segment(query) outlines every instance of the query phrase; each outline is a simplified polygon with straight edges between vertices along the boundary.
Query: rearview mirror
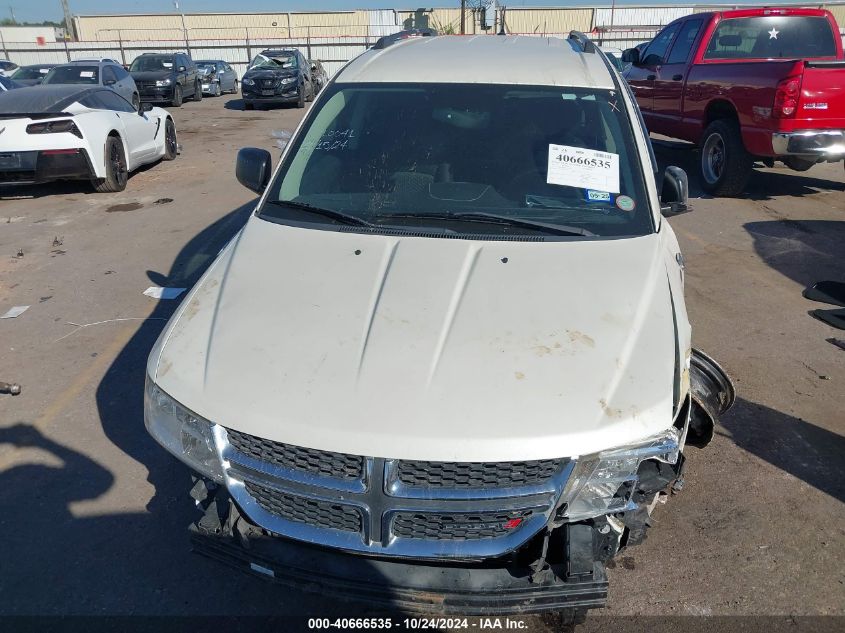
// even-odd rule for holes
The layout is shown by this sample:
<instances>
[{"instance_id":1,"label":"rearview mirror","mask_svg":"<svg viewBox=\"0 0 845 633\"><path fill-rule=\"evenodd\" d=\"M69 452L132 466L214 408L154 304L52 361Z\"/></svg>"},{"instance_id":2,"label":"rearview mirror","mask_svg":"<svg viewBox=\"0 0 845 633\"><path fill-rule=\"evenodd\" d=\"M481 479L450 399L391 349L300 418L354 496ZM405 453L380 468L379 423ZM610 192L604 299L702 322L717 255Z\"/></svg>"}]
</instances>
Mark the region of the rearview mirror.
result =
<instances>
[{"instance_id":1,"label":"rearview mirror","mask_svg":"<svg viewBox=\"0 0 845 633\"><path fill-rule=\"evenodd\" d=\"M638 65L640 61L640 52L638 48L634 48L624 50L621 57L621 61L624 63L629 63L633 65Z\"/></svg>"},{"instance_id":2,"label":"rearview mirror","mask_svg":"<svg viewBox=\"0 0 845 633\"><path fill-rule=\"evenodd\" d=\"M688 204L688 176L684 170L675 166L668 166L664 173L660 199L661 205L661 212L663 216L668 217L685 213L691 210Z\"/></svg>"},{"instance_id":3,"label":"rearview mirror","mask_svg":"<svg viewBox=\"0 0 845 633\"><path fill-rule=\"evenodd\" d=\"M262 149L249 147L239 150L236 162L236 176L238 181L247 188L259 194L263 192L269 182L272 166L272 158L268 151Z\"/></svg>"}]
</instances>

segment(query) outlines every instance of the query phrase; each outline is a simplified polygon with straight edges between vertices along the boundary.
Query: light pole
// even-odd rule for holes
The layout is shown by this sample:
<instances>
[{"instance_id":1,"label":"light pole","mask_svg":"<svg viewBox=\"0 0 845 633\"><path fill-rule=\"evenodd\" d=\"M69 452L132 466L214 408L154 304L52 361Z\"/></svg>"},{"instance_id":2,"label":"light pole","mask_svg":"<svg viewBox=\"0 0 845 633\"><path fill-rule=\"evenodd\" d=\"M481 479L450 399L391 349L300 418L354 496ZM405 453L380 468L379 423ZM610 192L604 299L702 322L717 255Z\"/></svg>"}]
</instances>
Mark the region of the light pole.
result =
<instances>
[{"instance_id":1,"label":"light pole","mask_svg":"<svg viewBox=\"0 0 845 633\"><path fill-rule=\"evenodd\" d=\"M185 43L189 53L190 49L188 37L188 31L186 26L184 13L180 10L179 1L177 0L173 0L175 10L179 11L183 32Z\"/></svg>"},{"instance_id":2,"label":"light pole","mask_svg":"<svg viewBox=\"0 0 845 633\"><path fill-rule=\"evenodd\" d=\"M68 0L61 0L61 3L63 11L65 24L65 40L69 37L73 37L72 15L69 7Z\"/></svg>"}]
</instances>

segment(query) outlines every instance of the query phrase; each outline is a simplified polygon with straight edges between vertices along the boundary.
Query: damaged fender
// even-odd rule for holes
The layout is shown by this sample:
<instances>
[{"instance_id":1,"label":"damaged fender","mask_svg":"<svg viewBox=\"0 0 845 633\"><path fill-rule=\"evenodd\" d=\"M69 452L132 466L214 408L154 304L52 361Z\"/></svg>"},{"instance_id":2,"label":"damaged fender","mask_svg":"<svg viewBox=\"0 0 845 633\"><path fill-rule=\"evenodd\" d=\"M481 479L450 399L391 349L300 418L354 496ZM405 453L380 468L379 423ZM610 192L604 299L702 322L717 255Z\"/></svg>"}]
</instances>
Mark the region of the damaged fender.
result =
<instances>
[{"instance_id":1,"label":"damaged fender","mask_svg":"<svg viewBox=\"0 0 845 633\"><path fill-rule=\"evenodd\" d=\"M734 385L726 372L716 361L700 350L693 349L690 364L690 391L692 403L689 426L686 443L700 448L706 446L712 440L715 425L719 417L730 409L736 398Z\"/></svg>"}]
</instances>

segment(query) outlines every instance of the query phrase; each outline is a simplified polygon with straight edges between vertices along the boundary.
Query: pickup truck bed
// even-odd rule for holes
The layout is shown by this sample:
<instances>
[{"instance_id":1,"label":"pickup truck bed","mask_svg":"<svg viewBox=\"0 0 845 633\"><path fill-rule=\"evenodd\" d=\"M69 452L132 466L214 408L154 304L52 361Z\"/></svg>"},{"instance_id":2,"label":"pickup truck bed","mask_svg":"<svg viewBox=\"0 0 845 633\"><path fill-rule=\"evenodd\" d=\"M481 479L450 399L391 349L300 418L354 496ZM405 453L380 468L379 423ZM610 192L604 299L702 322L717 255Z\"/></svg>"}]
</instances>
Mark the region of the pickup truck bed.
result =
<instances>
[{"instance_id":1,"label":"pickup truck bed","mask_svg":"<svg viewBox=\"0 0 845 633\"><path fill-rule=\"evenodd\" d=\"M742 194L755 159L770 164L777 159L802 172L820 161L842 160L845 156L845 62L838 28L830 12L810 9L755 9L690 15L669 24L642 52L626 51L626 60L633 62L625 74L634 91L650 132L694 142L701 148L701 183L705 190L718 196Z\"/></svg>"}]
</instances>

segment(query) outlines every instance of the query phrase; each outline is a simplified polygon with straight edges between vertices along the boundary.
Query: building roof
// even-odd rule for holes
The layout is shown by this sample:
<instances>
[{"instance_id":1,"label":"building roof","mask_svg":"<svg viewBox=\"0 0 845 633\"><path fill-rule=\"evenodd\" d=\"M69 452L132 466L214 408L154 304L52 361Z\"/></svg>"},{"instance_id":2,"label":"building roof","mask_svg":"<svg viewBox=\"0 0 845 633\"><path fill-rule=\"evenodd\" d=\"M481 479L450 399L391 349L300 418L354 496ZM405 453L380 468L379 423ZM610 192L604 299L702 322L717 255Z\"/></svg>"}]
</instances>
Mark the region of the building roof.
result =
<instances>
[{"instance_id":1,"label":"building roof","mask_svg":"<svg viewBox=\"0 0 845 633\"><path fill-rule=\"evenodd\" d=\"M447 36L411 38L399 41L380 50L371 49L354 60L338 75L337 82L392 82L463 83L539 85L614 88L613 80L599 53L583 53L575 42L563 39L526 36L481 36Z\"/></svg>"}]
</instances>

